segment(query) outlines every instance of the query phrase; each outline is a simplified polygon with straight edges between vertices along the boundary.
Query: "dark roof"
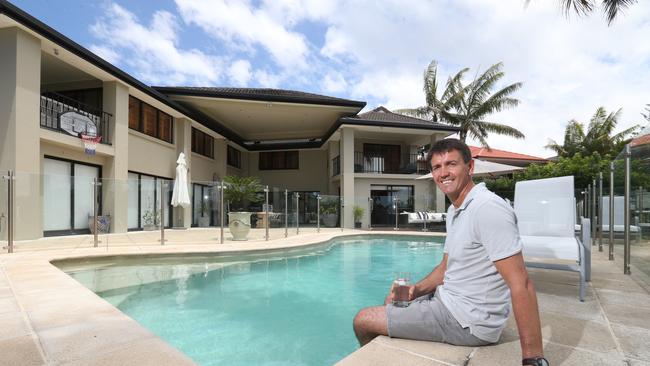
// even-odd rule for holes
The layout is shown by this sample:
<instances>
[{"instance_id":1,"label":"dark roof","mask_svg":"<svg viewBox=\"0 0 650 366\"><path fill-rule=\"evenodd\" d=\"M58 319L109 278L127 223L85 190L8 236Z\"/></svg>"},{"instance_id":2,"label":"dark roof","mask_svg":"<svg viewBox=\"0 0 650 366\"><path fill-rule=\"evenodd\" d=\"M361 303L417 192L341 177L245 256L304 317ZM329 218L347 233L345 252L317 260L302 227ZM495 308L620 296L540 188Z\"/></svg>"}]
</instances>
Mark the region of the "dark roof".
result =
<instances>
[{"instance_id":1,"label":"dark roof","mask_svg":"<svg viewBox=\"0 0 650 366\"><path fill-rule=\"evenodd\" d=\"M153 86L153 88L164 94L171 95L178 95L238 99L281 102L311 104L329 105L362 108L366 106L365 102L351 100L292 90L261 88L242 88L220 87L171 87Z\"/></svg>"},{"instance_id":2,"label":"dark roof","mask_svg":"<svg viewBox=\"0 0 650 366\"><path fill-rule=\"evenodd\" d=\"M352 124L385 126L411 128L418 128L456 132L460 130L458 127L443 124L392 112L383 106L380 106L372 110L352 117L345 117L341 118L342 122Z\"/></svg>"}]
</instances>

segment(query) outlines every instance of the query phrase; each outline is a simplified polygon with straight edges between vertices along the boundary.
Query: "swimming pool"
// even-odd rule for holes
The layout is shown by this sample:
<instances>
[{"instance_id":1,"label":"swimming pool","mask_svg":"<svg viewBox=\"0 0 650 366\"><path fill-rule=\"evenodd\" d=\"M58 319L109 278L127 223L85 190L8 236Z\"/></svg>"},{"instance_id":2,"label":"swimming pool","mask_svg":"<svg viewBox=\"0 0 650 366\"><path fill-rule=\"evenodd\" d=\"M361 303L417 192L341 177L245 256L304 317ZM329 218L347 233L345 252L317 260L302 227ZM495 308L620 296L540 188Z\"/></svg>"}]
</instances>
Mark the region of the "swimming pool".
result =
<instances>
[{"instance_id":1,"label":"swimming pool","mask_svg":"<svg viewBox=\"0 0 650 366\"><path fill-rule=\"evenodd\" d=\"M331 243L291 257L258 257L252 262L243 257L224 259L216 256L181 260L114 260L73 269L63 268L73 277L201 365L331 365L358 348L352 329L352 320L357 311L363 307L381 304L397 271L410 271L414 280L425 276L442 258L442 238L426 236L358 236L333 239Z\"/></svg>"}]
</instances>

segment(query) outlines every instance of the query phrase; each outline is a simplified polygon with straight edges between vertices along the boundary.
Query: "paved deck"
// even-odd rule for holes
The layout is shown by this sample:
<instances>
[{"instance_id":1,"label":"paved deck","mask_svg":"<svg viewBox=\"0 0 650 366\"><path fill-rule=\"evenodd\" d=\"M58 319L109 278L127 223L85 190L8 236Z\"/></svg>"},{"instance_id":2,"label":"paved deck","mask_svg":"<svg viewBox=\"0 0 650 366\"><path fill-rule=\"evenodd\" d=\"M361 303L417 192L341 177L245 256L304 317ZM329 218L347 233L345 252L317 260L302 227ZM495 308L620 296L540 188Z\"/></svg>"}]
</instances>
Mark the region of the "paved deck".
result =
<instances>
[{"instance_id":1,"label":"paved deck","mask_svg":"<svg viewBox=\"0 0 650 366\"><path fill-rule=\"evenodd\" d=\"M365 232L351 230L323 229L321 233L310 227L298 235L291 228L289 239L284 239L284 229L271 229L271 241L264 241L264 230L252 230L251 241L218 243L219 231L214 229L170 230L165 233L169 241L162 247L157 232L144 232L101 236L100 248L93 248L92 236L53 238L18 243L14 254L0 254L0 365L192 365L191 360L49 263L53 259L103 255L214 252L221 252L295 247L324 241L336 236ZM584 304L577 301L577 274L556 271L530 270L538 291L546 354L552 365L650 365L650 279L633 267L633 276L622 275L622 263L608 261L604 255L595 251L593 255L593 277ZM410 341L381 337L342 360L339 365L515 365L520 363L520 350L515 323L511 320L498 345L478 348L458 347L434 343Z\"/></svg>"}]
</instances>

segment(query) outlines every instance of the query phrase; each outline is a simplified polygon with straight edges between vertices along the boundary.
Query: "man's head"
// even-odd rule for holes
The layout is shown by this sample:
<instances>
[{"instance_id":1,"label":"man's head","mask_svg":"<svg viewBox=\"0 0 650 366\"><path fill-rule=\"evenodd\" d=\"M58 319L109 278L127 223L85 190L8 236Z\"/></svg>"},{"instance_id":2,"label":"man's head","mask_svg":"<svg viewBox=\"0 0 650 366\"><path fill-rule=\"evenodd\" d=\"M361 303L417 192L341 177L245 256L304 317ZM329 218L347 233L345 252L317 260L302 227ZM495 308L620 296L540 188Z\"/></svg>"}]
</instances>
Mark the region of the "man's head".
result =
<instances>
[{"instance_id":1,"label":"man's head","mask_svg":"<svg viewBox=\"0 0 650 366\"><path fill-rule=\"evenodd\" d=\"M458 207L474 185L471 178L474 166L469 147L464 143L456 139L444 139L435 143L431 148L426 158L430 161L433 179L440 190L447 195L454 205Z\"/></svg>"}]
</instances>

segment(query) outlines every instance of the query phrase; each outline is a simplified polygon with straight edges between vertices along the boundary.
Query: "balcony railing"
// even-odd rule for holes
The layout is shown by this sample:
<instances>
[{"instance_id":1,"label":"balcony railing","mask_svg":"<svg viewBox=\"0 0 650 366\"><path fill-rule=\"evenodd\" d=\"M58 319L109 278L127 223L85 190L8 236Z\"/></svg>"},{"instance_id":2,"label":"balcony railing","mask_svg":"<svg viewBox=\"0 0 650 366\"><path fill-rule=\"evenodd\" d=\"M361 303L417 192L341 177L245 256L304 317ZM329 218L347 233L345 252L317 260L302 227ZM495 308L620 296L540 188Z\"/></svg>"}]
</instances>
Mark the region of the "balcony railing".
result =
<instances>
[{"instance_id":1,"label":"balcony railing","mask_svg":"<svg viewBox=\"0 0 650 366\"><path fill-rule=\"evenodd\" d=\"M332 176L336 176L340 174L340 155L332 159Z\"/></svg>"},{"instance_id":2,"label":"balcony railing","mask_svg":"<svg viewBox=\"0 0 650 366\"><path fill-rule=\"evenodd\" d=\"M354 172L359 173L396 174L425 174L429 172L429 165L423 155L419 154L386 155L372 154L366 154L362 152L355 152L354 159Z\"/></svg>"},{"instance_id":3,"label":"balcony railing","mask_svg":"<svg viewBox=\"0 0 650 366\"><path fill-rule=\"evenodd\" d=\"M40 102L40 125L41 127L78 137L85 135L96 137L101 136L100 143L109 145L112 143L109 133L109 125L112 118L112 115L99 109L91 107L71 98L55 93L50 92L41 95Z\"/></svg>"}]
</instances>

